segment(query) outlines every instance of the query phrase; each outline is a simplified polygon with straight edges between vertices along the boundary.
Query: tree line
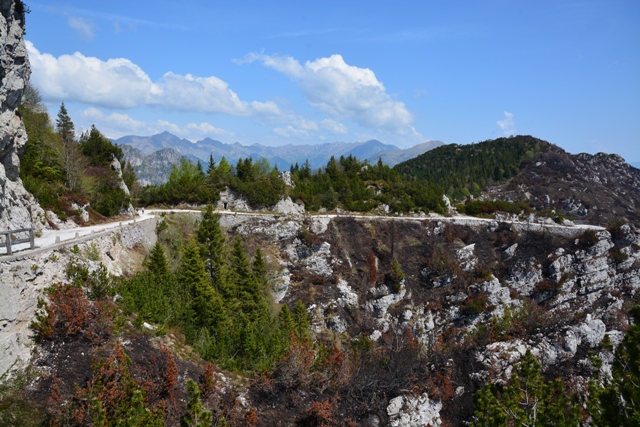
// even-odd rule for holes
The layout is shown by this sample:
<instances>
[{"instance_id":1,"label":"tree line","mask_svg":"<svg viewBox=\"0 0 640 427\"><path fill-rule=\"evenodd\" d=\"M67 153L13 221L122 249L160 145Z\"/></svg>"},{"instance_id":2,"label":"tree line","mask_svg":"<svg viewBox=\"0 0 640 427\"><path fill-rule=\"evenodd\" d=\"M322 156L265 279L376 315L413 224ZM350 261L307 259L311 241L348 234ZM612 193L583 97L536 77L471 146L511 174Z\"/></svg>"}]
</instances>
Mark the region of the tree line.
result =
<instances>
[{"instance_id":1,"label":"tree line","mask_svg":"<svg viewBox=\"0 0 640 427\"><path fill-rule=\"evenodd\" d=\"M19 111L22 117L28 137L23 153L20 157L20 176L27 191L33 194L43 208L54 212L63 220L75 213L72 203L82 206L89 201L91 205L91 212L106 216L117 215L122 208L128 206L132 199L120 187L120 180L109 164L116 158L121 164L124 181L128 188L132 189L136 180L135 173L130 165L124 161L122 150L103 135L95 126L76 137L75 126L62 102L54 124L48 114L37 89L32 86L27 86Z\"/></svg>"}]
</instances>

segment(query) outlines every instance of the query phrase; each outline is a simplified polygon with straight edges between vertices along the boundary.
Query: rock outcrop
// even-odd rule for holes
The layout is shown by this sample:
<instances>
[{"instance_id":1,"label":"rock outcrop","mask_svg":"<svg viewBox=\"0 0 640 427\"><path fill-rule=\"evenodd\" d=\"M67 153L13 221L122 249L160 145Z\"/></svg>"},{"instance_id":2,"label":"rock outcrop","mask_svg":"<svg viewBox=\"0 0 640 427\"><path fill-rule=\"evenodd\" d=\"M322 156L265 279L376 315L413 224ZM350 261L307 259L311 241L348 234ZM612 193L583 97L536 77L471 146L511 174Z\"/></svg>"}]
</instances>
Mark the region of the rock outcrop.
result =
<instances>
[{"instance_id":1,"label":"rock outcrop","mask_svg":"<svg viewBox=\"0 0 640 427\"><path fill-rule=\"evenodd\" d=\"M23 36L25 28L24 5L20 0L0 0L0 230L25 228L33 226L40 230L46 225L44 212L33 197L25 189L19 177L19 156L27 140L27 135L22 121L17 112L25 88L31 72Z\"/></svg>"},{"instance_id":2,"label":"rock outcrop","mask_svg":"<svg viewBox=\"0 0 640 427\"><path fill-rule=\"evenodd\" d=\"M118 178L119 188L123 190L128 196L131 194L129 189L124 181L123 176L121 164L117 158L113 157L111 162L110 167L116 174ZM130 202L126 207L123 206L120 210L120 214L125 215L132 217L135 215L135 210Z\"/></svg>"}]
</instances>

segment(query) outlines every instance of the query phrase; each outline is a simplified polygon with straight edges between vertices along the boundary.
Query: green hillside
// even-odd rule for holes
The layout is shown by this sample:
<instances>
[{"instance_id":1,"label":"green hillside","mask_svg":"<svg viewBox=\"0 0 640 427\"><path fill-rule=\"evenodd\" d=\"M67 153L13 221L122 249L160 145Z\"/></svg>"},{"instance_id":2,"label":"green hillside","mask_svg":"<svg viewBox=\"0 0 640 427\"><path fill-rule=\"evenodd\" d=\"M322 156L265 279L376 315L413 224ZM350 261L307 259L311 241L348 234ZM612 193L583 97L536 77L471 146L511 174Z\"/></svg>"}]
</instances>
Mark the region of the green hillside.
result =
<instances>
[{"instance_id":1,"label":"green hillside","mask_svg":"<svg viewBox=\"0 0 640 427\"><path fill-rule=\"evenodd\" d=\"M403 176L413 179L424 179L445 189L447 195L457 200L461 200L470 195L479 196L484 187L504 181L517 175L522 169L523 162L532 158L535 153L545 149L551 145L547 142L530 136L514 136L507 138L500 138L467 145L450 144L438 147L412 159L396 165L395 169Z\"/></svg>"}]
</instances>

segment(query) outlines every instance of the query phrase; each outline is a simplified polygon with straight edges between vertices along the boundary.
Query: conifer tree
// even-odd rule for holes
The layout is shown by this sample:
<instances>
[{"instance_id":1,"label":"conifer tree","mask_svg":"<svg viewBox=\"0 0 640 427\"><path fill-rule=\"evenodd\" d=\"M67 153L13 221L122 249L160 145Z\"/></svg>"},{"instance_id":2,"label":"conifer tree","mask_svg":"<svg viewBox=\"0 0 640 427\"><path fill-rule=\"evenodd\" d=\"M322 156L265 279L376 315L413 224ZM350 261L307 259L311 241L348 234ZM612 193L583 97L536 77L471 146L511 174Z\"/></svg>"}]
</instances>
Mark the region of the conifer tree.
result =
<instances>
[{"instance_id":1,"label":"conifer tree","mask_svg":"<svg viewBox=\"0 0 640 427\"><path fill-rule=\"evenodd\" d=\"M230 164L228 162L224 156L223 156L217 168L218 173L221 178L224 179L229 175L231 168Z\"/></svg>"},{"instance_id":2,"label":"conifer tree","mask_svg":"<svg viewBox=\"0 0 640 427\"><path fill-rule=\"evenodd\" d=\"M207 327L205 328L217 327L225 322L226 316L223 302L219 294L213 287L205 270L205 266L200 257L198 247L195 242L191 242L184 250L183 261L181 269L179 273L179 280L190 292L192 299L189 311L189 321L193 327Z\"/></svg>"},{"instance_id":3,"label":"conifer tree","mask_svg":"<svg viewBox=\"0 0 640 427\"><path fill-rule=\"evenodd\" d=\"M162 247L158 241L156 243L150 252L150 255L147 263L147 267L151 273L157 276L164 275L169 273L169 269L167 261Z\"/></svg>"},{"instance_id":4,"label":"conifer tree","mask_svg":"<svg viewBox=\"0 0 640 427\"><path fill-rule=\"evenodd\" d=\"M63 101L60 108L56 122L56 128L59 138L59 142L60 156L62 161L62 165L65 173L67 187L71 190L77 189L80 183L80 179L84 170L85 161L80 150L80 147L75 138L74 129L74 125L69 116Z\"/></svg>"},{"instance_id":5,"label":"conifer tree","mask_svg":"<svg viewBox=\"0 0 640 427\"><path fill-rule=\"evenodd\" d=\"M579 427L581 419L580 407L575 396L567 395L564 390L564 386L560 378L553 381L545 382L540 371L540 365L528 349L521 361L514 369L509 384L499 389L493 384L488 384L476 393L475 400L474 421L471 425L475 427L487 427L512 426L516 427L537 426Z\"/></svg>"},{"instance_id":6,"label":"conifer tree","mask_svg":"<svg viewBox=\"0 0 640 427\"><path fill-rule=\"evenodd\" d=\"M203 406L200 399L200 391L196 382L189 378L187 382L188 401L186 407L187 412L182 419L181 423L182 427L209 427L213 422L213 416L211 411L207 411Z\"/></svg>"},{"instance_id":7,"label":"conifer tree","mask_svg":"<svg viewBox=\"0 0 640 427\"><path fill-rule=\"evenodd\" d=\"M278 315L278 320L280 329L285 339L288 340L291 333L295 332L295 324L288 306L287 304L284 304L281 309Z\"/></svg>"},{"instance_id":8,"label":"conifer tree","mask_svg":"<svg viewBox=\"0 0 640 427\"><path fill-rule=\"evenodd\" d=\"M212 204L208 204L205 210L197 232L197 239L200 246L200 252L205 264L207 272L218 289L222 291L221 283L224 279L223 275L225 252L225 237L219 225L218 215L214 213Z\"/></svg>"},{"instance_id":9,"label":"conifer tree","mask_svg":"<svg viewBox=\"0 0 640 427\"><path fill-rule=\"evenodd\" d=\"M268 308L262 291L253 273L250 268L250 264L247 256L240 235L235 238L230 256L230 262L234 275L233 276L236 288L236 296L238 300L240 308L250 321L254 321L261 317L268 315Z\"/></svg>"},{"instance_id":10,"label":"conifer tree","mask_svg":"<svg viewBox=\"0 0 640 427\"><path fill-rule=\"evenodd\" d=\"M263 258L261 249L257 248L252 268L254 276L264 295L268 292L268 280L265 263Z\"/></svg>"},{"instance_id":11,"label":"conifer tree","mask_svg":"<svg viewBox=\"0 0 640 427\"><path fill-rule=\"evenodd\" d=\"M636 321L626 333L624 339L614 352L609 336L605 336L602 346L615 353L610 376L602 381L598 378L590 383L589 392L589 411L593 419L594 425L608 427L637 427L640 423L640 325L640 305L632 308L632 314Z\"/></svg>"},{"instance_id":12,"label":"conifer tree","mask_svg":"<svg viewBox=\"0 0 640 427\"><path fill-rule=\"evenodd\" d=\"M210 154L210 157L208 163L207 169L206 173L210 178L215 171L216 169L216 167L215 161L212 154Z\"/></svg>"},{"instance_id":13,"label":"conifer tree","mask_svg":"<svg viewBox=\"0 0 640 427\"><path fill-rule=\"evenodd\" d=\"M301 340L308 340L310 337L310 324L308 315L304 303L300 300L298 300L294 307L293 319L295 331L296 336Z\"/></svg>"}]
</instances>

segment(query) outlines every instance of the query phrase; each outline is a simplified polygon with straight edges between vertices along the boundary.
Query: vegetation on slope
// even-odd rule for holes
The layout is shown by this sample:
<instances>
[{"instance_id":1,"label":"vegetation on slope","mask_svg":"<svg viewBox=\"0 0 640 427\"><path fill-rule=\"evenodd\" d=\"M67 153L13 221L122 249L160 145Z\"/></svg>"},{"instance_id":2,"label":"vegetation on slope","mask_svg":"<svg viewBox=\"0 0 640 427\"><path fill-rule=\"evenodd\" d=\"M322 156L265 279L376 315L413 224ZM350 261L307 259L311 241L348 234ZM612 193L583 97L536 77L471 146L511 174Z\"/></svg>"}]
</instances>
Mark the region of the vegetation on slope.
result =
<instances>
[{"instance_id":1,"label":"vegetation on slope","mask_svg":"<svg viewBox=\"0 0 640 427\"><path fill-rule=\"evenodd\" d=\"M63 102L61 106L54 126L43 104L37 89L28 85L19 111L23 118L28 137L24 152L20 158L21 163L20 176L26 189L33 194L44 209L51 210L63 219L77 214L72 207L72 203L82 206L87 202L92 203L90 213L110 216L118 214L121 208L129 204L130 198L119 186L119 179L109 165L113 157L121 161L124 181L131 190L136 179L132 167L124 162L121 149L113 144L93 126L90 131L83 133L79 139L75 136L75 128Z\"/></svg>"},{"instance_id":2,"label":"vegetation on slope","mask_svg":"<svg viewBox=\"0 0 640 427\"><path fill-rule=\"evenodd\" d=\"M472 195L476 197L480 195L483 188L506 180L515 176L522 170L523 162L532 158L535 153L548 147L549 143L530 136L513 136L508 138L501 138L468 145L449 144L438 147L414 158L399 164L394 167L401 175L410 178L419 178L424 179L445 189L446 194L456 200L460 200Z\"/></svg>"}]
</instances>

